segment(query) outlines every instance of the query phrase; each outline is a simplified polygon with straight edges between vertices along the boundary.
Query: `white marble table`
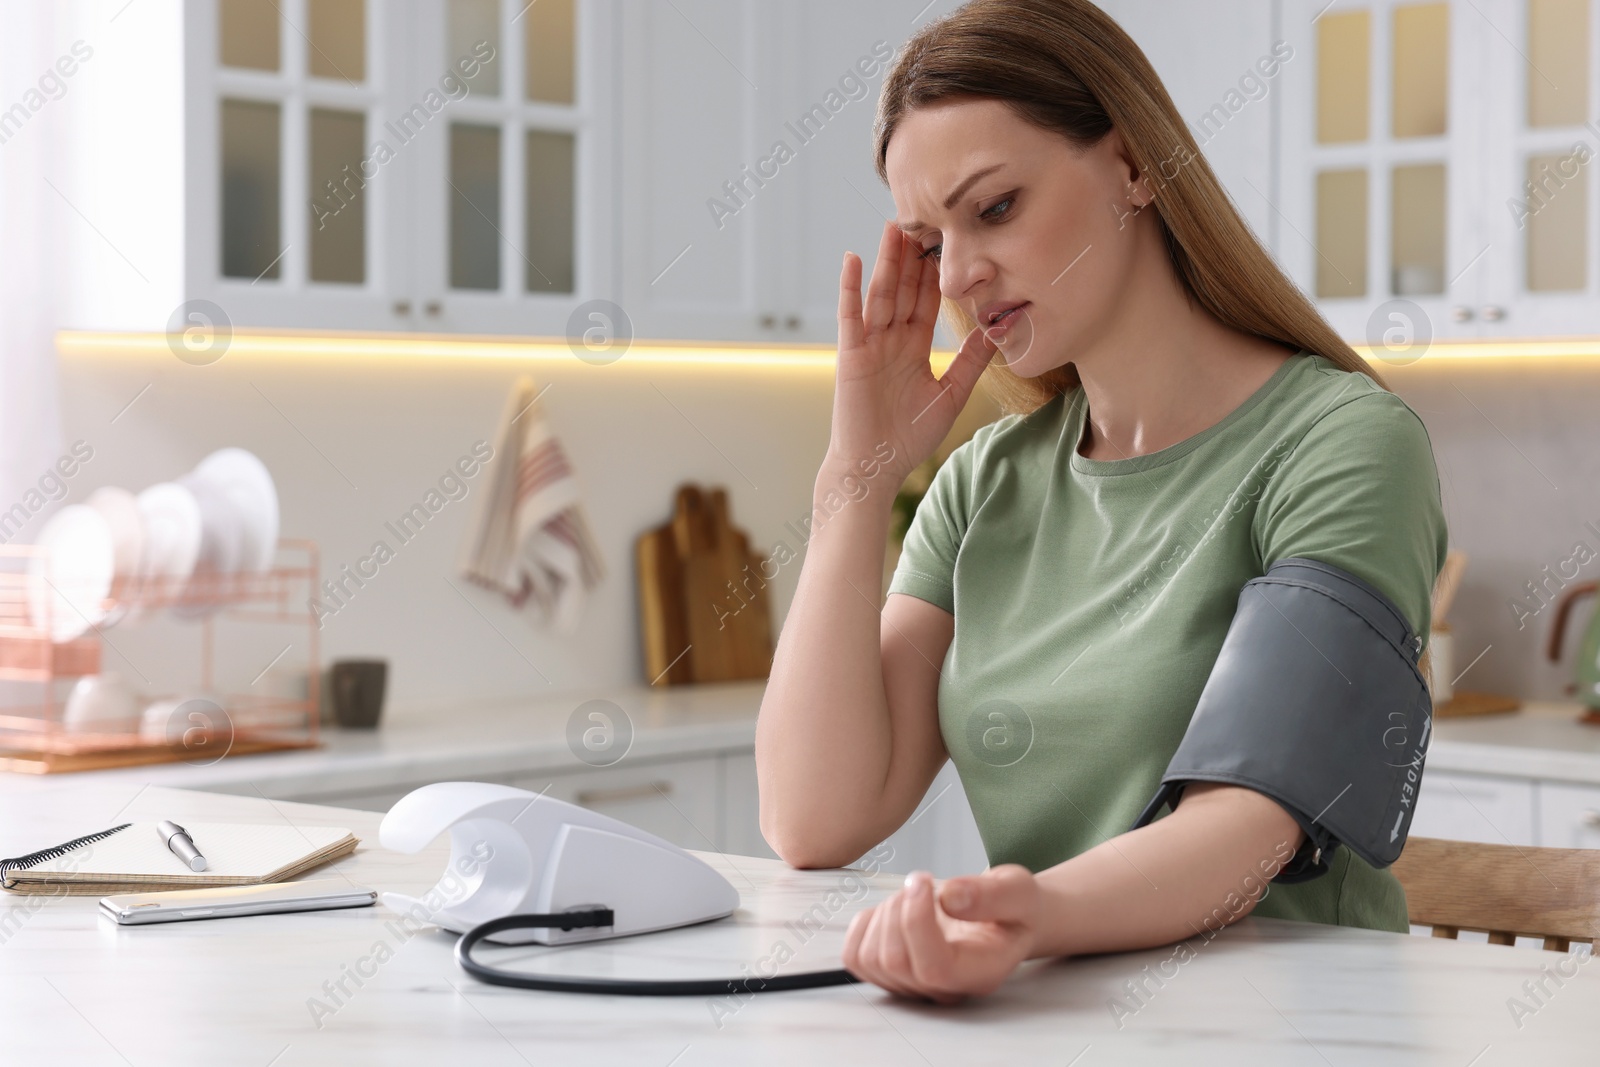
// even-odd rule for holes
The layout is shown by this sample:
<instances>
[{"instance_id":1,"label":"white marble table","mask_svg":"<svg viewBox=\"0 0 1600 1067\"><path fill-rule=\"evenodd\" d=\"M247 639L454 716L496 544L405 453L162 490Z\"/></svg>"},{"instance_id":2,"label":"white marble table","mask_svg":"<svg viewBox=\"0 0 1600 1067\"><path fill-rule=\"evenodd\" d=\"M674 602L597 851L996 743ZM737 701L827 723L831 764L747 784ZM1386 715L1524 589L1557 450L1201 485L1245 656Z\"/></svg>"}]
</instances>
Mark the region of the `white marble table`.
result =
<instances>
[{"instance_id":1,"label":"white marble table","mask_svg":"<svg viewBox=\"0 0 1600 1067\"><path fill-rule=\"evenodd\" d=\"M0 893L0 1029L8 1062L89 1065L504 1064L620 1064L680 1067L702 1064L1226 1064L1438 1064L1450 1067L1594 1062L1600 1009L1600 969L1585 962L1519 1023L1508 1006L1563 954L1250 918L1178 956L1172 948L1027 966L990 999L950 1008L906 1002L865 986L758 995L741 1004L698 998L630 998L538 993L479 985L456 969L450 936L429 928L409 935L383 907L123 928L98 917L94 897L29 898ZM593 974L670 976L738 974L740 966L793 949L785 970L833 966L852 912L894 889L897 878L844 871L796 872L772 860L706 855L742 892L735 918L707 926L588 946L498 950L522 964ZM0 855L11 855L122 821L163 817L347 825L365 841L336 871L361 884L416 893L431 887L446 859L443 844L413 857L384 852L375 841L379 817L367 812L165 788L83 782L71 789L0 797ZM822 931L803 939L795 925L807 912L827 919Z\"/></svg>"}]
</instances>

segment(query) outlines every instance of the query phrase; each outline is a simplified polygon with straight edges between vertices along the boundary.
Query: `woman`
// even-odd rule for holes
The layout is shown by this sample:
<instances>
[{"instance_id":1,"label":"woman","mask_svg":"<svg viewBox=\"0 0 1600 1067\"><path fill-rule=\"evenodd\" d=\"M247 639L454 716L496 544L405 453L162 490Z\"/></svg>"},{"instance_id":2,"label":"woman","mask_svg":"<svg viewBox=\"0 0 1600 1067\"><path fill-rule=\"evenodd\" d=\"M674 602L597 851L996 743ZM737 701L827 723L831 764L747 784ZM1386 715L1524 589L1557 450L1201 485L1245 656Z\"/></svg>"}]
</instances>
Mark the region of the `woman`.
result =
<instances>
[{"instance_id":1,"label":"woman","mask_svg":"<svg viewBox=\"0 0 1600 1067\"><path fill-rule=\"evenodd\" d=\"M1421 421L1337 335L1279 269L1235 211L1143 53L1114 22L1086 0L975 0L911 39L882 88L876 135L877 168L896 201L863 306L860 258L847 252L841 275L839 353L831 442L814 490L820 502L889 454L885 469L815 532L773 665L756 736L762 829L792 866L829 867L851 863L906 822L947 757L955 762L993 866L935 887L927 872L850 924L843 961L852 972L893 992L946 1002L993 990L1022 960L1165 945L1249 914L1406 931L1405 897L1395 878L1339 848L1325 876L1265 888L1305 838L1298 823L1268 796L1232 785L1193 783L1171 815L1125 834L1155 790L1193 712L1246 582L1284 557L1311 557L1359 576L1388 597L1419 635L1429 632L1429 596L1448 542L1431 446ZM894 487L939 445L985 370L1010 411L949 456L917 511L881 612L878 593ZM940 304L954 336L966 338L942 379L927 364Z\"/></svg>"}]
</instances>

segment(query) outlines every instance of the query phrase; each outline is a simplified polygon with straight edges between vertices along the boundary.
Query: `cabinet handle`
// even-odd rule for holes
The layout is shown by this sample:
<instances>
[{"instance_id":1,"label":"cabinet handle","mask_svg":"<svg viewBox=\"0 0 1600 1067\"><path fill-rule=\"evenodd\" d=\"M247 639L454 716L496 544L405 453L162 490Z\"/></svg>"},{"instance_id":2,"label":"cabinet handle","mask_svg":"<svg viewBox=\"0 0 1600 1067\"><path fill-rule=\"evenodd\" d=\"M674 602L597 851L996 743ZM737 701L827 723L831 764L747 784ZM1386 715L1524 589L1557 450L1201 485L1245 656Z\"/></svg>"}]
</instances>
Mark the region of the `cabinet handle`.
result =
<instances>
[{"instance_id":1,"label":"cabinet handle","mask_svg":"<svg viewBox=\"0 0 1600 1067\"><path fill-rule=\"evenodd\" d=\"M427 302L424 306L424 313L431 317L438 317L442 312L442 303L437 300Z\"/></svg>"},{"instance_id":2,"label":"cabinet handle","mask_svg":"<svg viewBox=\"0 0 1600 1067\"><path fill-rule=\"evenodd\" d=\"M1507 314L1504 308L1496 306L1482 308L1481 316L1484 321L1493 322L1497 322L1503 320Z\"/></svg>"},{"instance_id":3,"label":"cabinet handle","mask_svg":"<svg viewBox=\"0 0 1600 1067\"><path fill-rule=\"evenodd\" d=\"M1589 828L1600 829L1600 811L1589 809L1584 812L1581 818L1582 822Z\"/></svg>"},{"instance_id":4,"label":"cabinet handle","mask_svg":"<svg viewBox=\"0 0 1600 1067\"><path fill-rule=\"evenodd\" d=\"M411 303L407 300L396 300L393 305L393 313L399 316L409 316L411 312Z\"/></svg>"},{"instance_id":5,"label":"cabinet handle","mask_svg":"<svg viewBox=\"0 0 1600 1067\"><path fill-rule=\"evenodd\" d=\"M801 320L799 316L795 315L791 315L786 318L785 323L786 328L793 330L798 329L801 324Z\"/></svg>"},{"instance_id":6,"label":"cabinet handle","mask_svg":"<svg viewBox=\"0 0 1600 1067\"><path fill-rule=\"evenodd\" d=\"M651 798L658 795L665 797L670 794L673 784L669 781L656 781L637 786L578 791L575 798L576 804L581 807L592 807L597 805L624 802Z\"/></svg>"},{"instance_id":7,"label":"cabinet handle","mask_svg":"<svg viewBox=\"0 0 1600 1067\"><path fill-rule=\"evenodd\" d=\"M759 321L762 328L767 329L772 329L776 327L777 321L777 317L772 314L765 314L761 316Z\"/></svg>"},{"instance_id":8,"label":"cabinet handle","mask_svg":"<svg viewBox=\"0 0 1600 1067\"><path fill-rule=\"evenodd\" d=\"M1463 306L1458 306L1452 309L1452 317L1455 322L1462 323L1468 322L1472 320L1474 316L1474 312L1471 308Z\"/></svg>"}]
</instances>

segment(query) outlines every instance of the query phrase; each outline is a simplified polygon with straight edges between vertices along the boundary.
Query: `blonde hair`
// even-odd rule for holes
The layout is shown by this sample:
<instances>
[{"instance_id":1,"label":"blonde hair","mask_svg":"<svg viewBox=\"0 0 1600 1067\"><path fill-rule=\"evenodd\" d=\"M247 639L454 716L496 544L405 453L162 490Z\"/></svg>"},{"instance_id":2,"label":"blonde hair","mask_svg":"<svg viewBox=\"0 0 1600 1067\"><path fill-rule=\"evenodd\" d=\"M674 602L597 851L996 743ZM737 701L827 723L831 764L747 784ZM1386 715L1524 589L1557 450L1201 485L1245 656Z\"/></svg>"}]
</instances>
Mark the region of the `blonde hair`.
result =
<instances>
[{"instance_id":1,"label":"blonde hair","mask_svg":"<svg viewBox=\"0 0 1600 1067\"><path fill-rule=\"evenodd\" d=\"M1321 355L1345 370L1366 374L1385 389L1383 379L1341 337L1279 267L1235 209L1145 54L1114 20L1088 0L974 0L920 30L907 43L884 80L875 123L876 170L887 185L886 150L898 124L911 110L954 97L983 97L1001 100L1027 121L1060 134L1082 149L1094 146L1115 127L1156 197L1153 206L1173 268L1190 297L1230 328ZM996 362L984 374L1004 411L1026 413L1081 384L1071 363L1032 378L1022 378ZM977 325L953 300L942 300L942 319L958 345Z\"/></svg>"}]
</instances>

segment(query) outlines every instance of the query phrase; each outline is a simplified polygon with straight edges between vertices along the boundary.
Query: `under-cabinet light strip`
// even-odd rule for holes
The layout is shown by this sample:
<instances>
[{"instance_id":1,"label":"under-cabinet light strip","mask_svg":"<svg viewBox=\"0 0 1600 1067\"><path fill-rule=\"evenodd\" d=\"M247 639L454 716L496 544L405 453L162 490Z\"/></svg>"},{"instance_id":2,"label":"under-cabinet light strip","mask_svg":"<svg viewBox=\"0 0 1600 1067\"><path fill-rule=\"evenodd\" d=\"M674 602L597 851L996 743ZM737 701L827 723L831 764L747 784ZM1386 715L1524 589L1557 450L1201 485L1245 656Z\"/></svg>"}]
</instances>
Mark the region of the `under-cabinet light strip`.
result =
<instances>
[{"instance_id":1,"label":"under-cabinet light strip","mask_svg":"<svg viewBox=\"0 0 1600 1067\"><path fill-rule=\"evenodd\" d=\"M482 337L447 335L281 332L235 332L226 342L226 357L281 357L413 359L497 359L527 361L577 361L580 353L562 339ZM709 342L693 343L634 342L612 361L601 351L588 361L597 366L685 365L712 368L787 368L832 369L836 354L832 345L758 345ZM1360 344L1354 348L1381 373L1413 364L1453 360L1483 360L1600 358L1600 338L1437 342L1420 357L1393 358ZM113 332L68 330L57 333L57 351L64 356L177 356L183 341L160 332ZM954 356L949 350L935 350L932 363L942 373Z\"/></svg>"}]
</instances>

